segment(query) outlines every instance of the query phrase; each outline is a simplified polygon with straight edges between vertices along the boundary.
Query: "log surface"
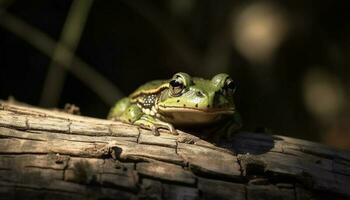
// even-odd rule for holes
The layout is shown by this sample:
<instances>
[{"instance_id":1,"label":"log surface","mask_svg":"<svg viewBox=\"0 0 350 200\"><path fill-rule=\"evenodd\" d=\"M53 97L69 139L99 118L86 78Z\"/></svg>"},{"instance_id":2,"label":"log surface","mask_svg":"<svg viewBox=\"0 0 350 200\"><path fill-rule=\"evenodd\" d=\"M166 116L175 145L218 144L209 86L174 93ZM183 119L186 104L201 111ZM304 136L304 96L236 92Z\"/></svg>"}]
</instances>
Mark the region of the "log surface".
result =
<instances>
[{"instance_id":1,"label":"log surface","mask_svg":"<svg viewBox=\"0 0 350 200\"><path fill-rule=\"evenodd\" d=\"M283 136L260 133L239 132L232 139L214 144L183 132L176 136L163 132L158 136L154 136L150 131L119 122L72 115L60 112L24 106L12 105L2 102L0 106L0 199L235 199L242 200L265 199L289 199L293 200L310 199L350 199L350 152L338 150L321 144Z\"/></svg>"}]
</instances>

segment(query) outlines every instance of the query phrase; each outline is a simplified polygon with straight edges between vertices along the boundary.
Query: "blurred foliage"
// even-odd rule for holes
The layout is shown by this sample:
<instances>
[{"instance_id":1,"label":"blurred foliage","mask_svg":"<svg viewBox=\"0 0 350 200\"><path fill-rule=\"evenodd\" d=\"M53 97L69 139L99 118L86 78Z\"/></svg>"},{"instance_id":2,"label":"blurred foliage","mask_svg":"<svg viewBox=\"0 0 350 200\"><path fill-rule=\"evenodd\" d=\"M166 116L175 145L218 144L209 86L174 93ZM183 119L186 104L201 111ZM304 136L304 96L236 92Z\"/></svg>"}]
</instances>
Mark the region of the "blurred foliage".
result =
<instances>
[{"instance_id":1,"label":"blurred foliage","mask_svg":"<svg viewBox=\"0 0 350 200\"><path fill-rule=\"evenodd\" d=\"M220 72L228 72L237 82L239 87L236 98L237 104L243 118L245 130L253 130L258 127L267 127L279 134L319 141L336 146L350 149L350 116L349 111L350 17L349 6L346 1L233 1L225 0L219 1L209 0L129 1L125 0L107 1L94 1L91 7L73 7L83 0L20 1L12 0L0 0L0 98L5 99L11 95L21 101L36 105L41 101L41 105L63 107L65 103L73 103L80 106L82 114L104 118L112 102L134 90L139 85L149 80L169 78L175 72L184 71L192 75L209 78ZM53 66L66 69L60 72L48 72ZM43 96L55 97L43 104ZM50 81L59 86L50 87Z\"/></svg>"}]
</instances>

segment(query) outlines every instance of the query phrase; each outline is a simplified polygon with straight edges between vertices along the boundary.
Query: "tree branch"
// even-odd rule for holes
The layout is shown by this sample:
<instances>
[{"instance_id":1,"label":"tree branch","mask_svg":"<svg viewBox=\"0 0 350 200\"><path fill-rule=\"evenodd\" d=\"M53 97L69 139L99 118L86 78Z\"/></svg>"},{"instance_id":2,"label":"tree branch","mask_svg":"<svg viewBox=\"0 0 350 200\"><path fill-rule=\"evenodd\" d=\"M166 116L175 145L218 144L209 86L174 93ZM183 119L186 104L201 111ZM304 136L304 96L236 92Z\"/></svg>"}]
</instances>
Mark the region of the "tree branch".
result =
<instances>
[{"instance_id":1,"label":"tree branch","mask_svg":"<svg viewBox=\"0 0 350 200\"><path fill-rule=\"evenodd\" d=\"M39 198L60 199L84 199L119 198L123 199L138 198L177 199L273 199L349 199L350 195L348 188L350 184L350 153L330 148L325 145L287 137L260 133L238 133L230 140L222 141L215 145L199 138L180 131L180 136L174 136L162 131L160 136L155 136L149 131L124 123L75 115L32 107L12 105L2 101L0 108L0 198L13 199L35 199ZM193 137L194 144L181 143L183 137Z\"/></svg>"}]
</instances>

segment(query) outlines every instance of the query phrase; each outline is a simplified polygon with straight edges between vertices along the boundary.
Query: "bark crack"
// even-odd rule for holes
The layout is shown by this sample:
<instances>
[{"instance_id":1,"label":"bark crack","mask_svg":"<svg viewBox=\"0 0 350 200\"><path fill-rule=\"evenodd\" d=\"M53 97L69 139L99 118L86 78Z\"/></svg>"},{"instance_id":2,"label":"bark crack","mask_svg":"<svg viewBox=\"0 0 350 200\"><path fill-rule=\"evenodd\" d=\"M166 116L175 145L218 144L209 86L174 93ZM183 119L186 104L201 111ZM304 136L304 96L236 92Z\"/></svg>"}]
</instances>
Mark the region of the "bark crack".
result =
<instances>
[{"instance_id":1,"label":"bark crack","mask_svg":"<svg viewBox=\"0 0 350 200\"><path fill-rule=\"evenodd\" d=\"M139 127L137 127L138 135L136 141L136 143L139 143L139 139L141 135L141 131Z\"/></svg>"}]
</instances>

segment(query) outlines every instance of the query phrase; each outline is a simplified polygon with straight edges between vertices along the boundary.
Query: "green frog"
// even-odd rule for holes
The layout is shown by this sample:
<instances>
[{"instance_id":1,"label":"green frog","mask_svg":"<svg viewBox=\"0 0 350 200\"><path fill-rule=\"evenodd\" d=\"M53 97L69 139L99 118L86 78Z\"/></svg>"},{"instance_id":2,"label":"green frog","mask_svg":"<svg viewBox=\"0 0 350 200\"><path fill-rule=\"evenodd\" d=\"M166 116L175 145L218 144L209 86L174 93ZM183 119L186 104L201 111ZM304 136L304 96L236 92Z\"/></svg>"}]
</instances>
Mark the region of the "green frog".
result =
<instances>
[{"instance_id":1,"label":"green frog","mask_svg":"<svg viewBox=\"0 0 350 200\"><path fill-rule=\"evenodd\" d=\"M171 133L177 135L177 130L173 127L202 127L211 124L219 124L221 130L225 130L227 136L236 130L241 127L241 123L240 118L235 106L233 97L236 90L235 84L232 78L227 74L223 73L215 75L211 80L196 77L192 77L186 73L181 72L176 74L169 80L157 80L151 81L141 86L128 97L123 98L117 102L108 115L108 119L116 120L140 126L152 130L155 135L159 135L159 128L167 129Z\"/></svg>"}]
</instances>

